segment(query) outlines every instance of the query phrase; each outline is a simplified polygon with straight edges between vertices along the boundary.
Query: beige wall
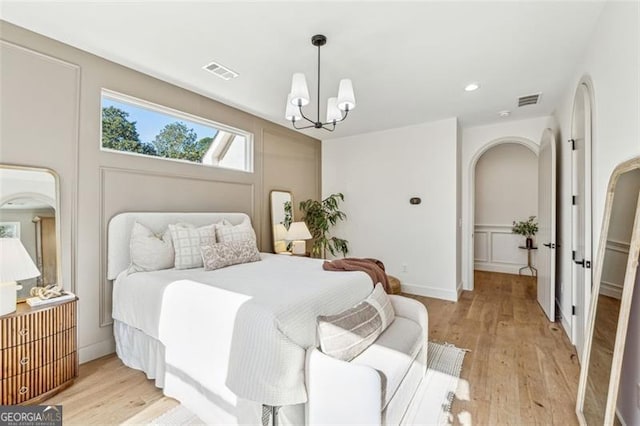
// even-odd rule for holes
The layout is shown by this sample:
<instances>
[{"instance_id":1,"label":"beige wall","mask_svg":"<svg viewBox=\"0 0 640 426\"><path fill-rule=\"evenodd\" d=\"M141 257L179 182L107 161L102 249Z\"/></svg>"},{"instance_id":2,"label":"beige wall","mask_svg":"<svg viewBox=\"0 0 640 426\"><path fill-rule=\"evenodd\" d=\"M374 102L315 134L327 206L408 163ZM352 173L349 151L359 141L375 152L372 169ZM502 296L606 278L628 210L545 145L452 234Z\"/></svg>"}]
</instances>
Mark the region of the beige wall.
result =
<instances>
[{"instance_id":1,"label":"beige wall","mask_svg":"<svg viewBox=\"0 0 640 426\"><path fill-rule=\"evenodd\" d=\"M73 288L80 298L78 332L81 362L92 359L114 351L110 314L111 284L105 280L106 226L113 214L123 211L238 211L251 215L261 250L271 251L268 193L272 189L291 189L295 200L320 197L320 142L249 114L85 52L0 21L2 43L0 163L50 167L60 175L61 219L63 251L63 278L67 287ZM254 174L100 151L100 91L102 87L252 132L254 136Z\"/></svg>"}]
</instances>

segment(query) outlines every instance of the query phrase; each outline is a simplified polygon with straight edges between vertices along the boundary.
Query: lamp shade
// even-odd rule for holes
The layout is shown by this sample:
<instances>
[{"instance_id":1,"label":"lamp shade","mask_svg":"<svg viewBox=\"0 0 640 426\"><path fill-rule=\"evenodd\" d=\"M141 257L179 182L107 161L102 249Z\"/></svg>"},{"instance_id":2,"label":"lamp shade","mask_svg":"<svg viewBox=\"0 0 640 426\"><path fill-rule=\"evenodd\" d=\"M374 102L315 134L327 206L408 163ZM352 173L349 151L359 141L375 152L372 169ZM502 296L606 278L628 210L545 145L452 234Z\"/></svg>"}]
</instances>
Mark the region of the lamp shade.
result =
<instances>
[{"instance_id":1,"label":"lamp shade","mask_svg":"<svg viewBox=\"0 0 640 426\"><path fill-rule=\"evenodd\" d=\"M338 99L338 108L343 111L347 110L351 110L355 108L356 104L355 99L352 83L350 79L342 79L339 84Z\"/></svg>"},{"instance_id":2,"label":"lamp shade","mask_svg":"<svg viewBox=\"0 0 640 426\"><path fill-rule=\"evenodd\" d=\"M336 97L328 98L327 107L327 122L332 123L330 122L338 121L342 119L342 113L338 107L338 101Z\"/></svg>"},{"instance_id":3,"label":"lamp shade","mask_svg":"<svg viewBox=\"0 0 640 426\"><path fill-rule=\"evenodd\" d=\"M302 119L302 117L300 113L299 107L294 105L292 101L293 94L289 94L287 98L287 101L285 115L286 119L290 121L297 121L301 119Z\"/></svg>"},{"instance_id":4,"label":"lamp shade","mask_svg":"<svg viewBox=\"0 0 640 426\"><path fill-rule=\"evenodd\" d=\"M274 240L278 241L281 240L285 240L288 232L285 226L281 223L274 225Z\"/></svg>"},{"instance_id":5,"label":"lamp shade","mask_svg":"<svg viewBox=\"0 0 640 426\"><path fill-rule=\"evenodd\" d=\"M310 100L310 98L305 76L303 73L294 73L292 80L291 93L292 97L291 99L291 103L296 106L300 105L304 106L308 104Z\"/></svg>"},{"instance_id":6,"label":"lamp shade","mask_svg":"<svg viewBox=\"0 0 640 426\"><path fill-rule=\"evenodd\" d=\"M0 282L12 282L36 277L41 274L19 239L15 238L0 238Z\"/></svg>"},{"instance_id":7,"label":"lamp shade","mask_svg":"<svg viewBox=\"0 0 640 426\"><path fill-rule=\"evenodd\" d=\"M286 239L291 241L300 240L307 240L313 238L309 231L305 223L303 222L293 222L290 226L287 235Z\"/></svg>"}]
</instances>

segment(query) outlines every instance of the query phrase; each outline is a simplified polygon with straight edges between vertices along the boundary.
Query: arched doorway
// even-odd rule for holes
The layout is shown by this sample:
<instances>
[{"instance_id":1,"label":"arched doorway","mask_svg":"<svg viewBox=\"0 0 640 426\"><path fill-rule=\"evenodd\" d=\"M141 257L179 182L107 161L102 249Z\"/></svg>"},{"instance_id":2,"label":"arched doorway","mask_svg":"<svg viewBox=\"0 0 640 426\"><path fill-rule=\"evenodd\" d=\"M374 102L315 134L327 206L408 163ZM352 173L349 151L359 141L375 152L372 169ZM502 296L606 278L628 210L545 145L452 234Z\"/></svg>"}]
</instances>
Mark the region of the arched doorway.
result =
<instances>
[{"instance_id":1,"label":"arched doorway","mask_svg":"<svg viewBox=\"0 0 640 426\"><path fill-rule=\"evenodd\" d=\"M475 249L475 242L474 238L475 232L476 201L475 198L476 176L476 166L482 155L494 147L504 144L517 144L526 147L537 156L539 147L536 143L529 139L521 137L502 137L490 141L483 145L472 157L467 170L469 178L468 182L468 199L467 228L463 235L463 245L466 256L466 275L465 290L474 290Z\"/></svg>"}]
</instances>

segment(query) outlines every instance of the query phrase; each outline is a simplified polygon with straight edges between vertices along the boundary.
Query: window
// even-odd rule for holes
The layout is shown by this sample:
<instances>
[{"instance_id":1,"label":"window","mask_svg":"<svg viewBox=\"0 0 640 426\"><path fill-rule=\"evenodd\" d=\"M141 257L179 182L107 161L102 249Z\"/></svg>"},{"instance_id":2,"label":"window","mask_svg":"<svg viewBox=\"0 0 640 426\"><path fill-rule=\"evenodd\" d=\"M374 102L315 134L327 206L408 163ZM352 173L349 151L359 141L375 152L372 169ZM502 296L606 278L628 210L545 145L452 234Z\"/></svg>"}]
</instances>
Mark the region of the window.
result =
<instances>
[{"instance_id":1,"label":"window","mask_svg":"<svg viewBox=\"0 0 640 426\"><path fill-rule=\"evenodd\" d=\"M248 133L204 119L103 89L101 98L102 116L102 125L101 147L106 150L187 162L252 172L252 135Z\"/></svg>"}]
</instances>

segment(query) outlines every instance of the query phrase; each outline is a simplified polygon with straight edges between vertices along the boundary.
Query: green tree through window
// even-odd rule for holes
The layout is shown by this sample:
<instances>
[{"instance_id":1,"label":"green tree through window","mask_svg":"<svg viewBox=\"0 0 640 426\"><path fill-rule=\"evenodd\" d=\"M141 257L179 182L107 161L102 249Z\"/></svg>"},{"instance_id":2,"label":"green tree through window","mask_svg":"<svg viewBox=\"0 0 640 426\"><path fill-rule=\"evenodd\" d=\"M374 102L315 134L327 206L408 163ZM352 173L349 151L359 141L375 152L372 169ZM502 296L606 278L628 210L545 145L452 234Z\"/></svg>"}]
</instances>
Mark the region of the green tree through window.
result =
<instances>
[{"instance_id":1,"label":"green tree through window","mask_svg":"<svg viewBox=\"0 0 640 426\"><path fill-rule=\"evenodd\" d=\"M128 120L128 113L116 107L110 106L102 109L102 145L106 148L122 151L132 152L156 156L157 152L154 146L150 144L141 142L136 128L136 123Z\"/></svg>"}]
</instances>

